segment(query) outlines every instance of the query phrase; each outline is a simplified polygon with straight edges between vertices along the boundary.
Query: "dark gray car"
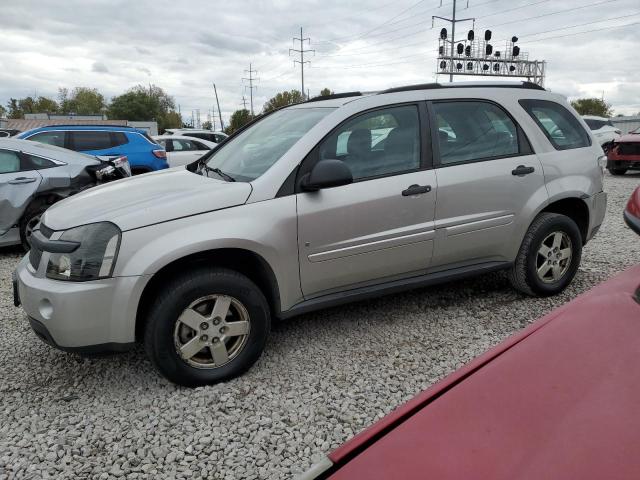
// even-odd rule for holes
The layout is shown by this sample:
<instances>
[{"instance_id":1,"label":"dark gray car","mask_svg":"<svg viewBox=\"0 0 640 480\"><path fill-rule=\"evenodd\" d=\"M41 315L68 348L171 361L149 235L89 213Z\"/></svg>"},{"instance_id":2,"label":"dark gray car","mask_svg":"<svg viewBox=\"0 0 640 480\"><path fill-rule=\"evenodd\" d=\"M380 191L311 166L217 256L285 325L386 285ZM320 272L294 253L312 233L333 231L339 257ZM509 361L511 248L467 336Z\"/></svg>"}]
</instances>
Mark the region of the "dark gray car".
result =
<instances>
[{"instance_id":1,"label":"dark gray car","mask_svg":"<svg viewBox=\"0 0 640 480\"><path fill-rule=\"evenodd\" d=\"M69 150L26 140L0 138L0 246L22 243L27 249L32 228L39 222L41 214L51 205L62 199L103 182L131 175L127 158L104 159L79 153Z\"/></svg>"}]
</instances>

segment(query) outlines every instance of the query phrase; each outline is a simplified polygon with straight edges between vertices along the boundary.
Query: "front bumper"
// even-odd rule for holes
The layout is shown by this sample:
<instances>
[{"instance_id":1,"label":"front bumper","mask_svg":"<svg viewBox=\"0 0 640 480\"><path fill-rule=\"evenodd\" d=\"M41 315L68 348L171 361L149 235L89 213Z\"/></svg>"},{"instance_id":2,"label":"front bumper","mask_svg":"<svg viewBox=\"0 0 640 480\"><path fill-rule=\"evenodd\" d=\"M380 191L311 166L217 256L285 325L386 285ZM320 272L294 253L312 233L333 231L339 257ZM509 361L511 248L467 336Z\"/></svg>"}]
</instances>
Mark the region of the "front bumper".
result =
<instances>
[{"instance_id":1,"label":"front bumper","mask_svg":"<svg viewBox=\"0 0 640 480\"><path fill-rule=\"evenodd\" d=\"M28 262L26 255L19 264L15 272L15 289L14 300L21 304L29 318L32 327L39 337L51 345L62 350L96 352L103 351L121 351L135 344L135 323L138 301L143 288L142 277L118 277L86 282L68 282L49 279L45 277L43 272L36 271ZM39 267L41 271L47 259L43 257Z\"/></svg>"}]
</instances>

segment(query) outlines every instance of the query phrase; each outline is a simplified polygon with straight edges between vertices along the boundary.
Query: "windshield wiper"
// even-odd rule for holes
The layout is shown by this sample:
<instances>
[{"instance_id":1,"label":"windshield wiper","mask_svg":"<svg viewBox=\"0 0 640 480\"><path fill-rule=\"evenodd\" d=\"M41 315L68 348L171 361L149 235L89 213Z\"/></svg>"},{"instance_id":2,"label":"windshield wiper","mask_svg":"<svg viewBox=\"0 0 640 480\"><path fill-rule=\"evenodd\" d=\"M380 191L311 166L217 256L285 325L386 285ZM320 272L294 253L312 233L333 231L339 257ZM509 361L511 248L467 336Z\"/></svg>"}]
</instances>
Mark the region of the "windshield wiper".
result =
<instances>
[{"instance_id":1,"label":"windshield wiper","mask_svg":"<svg viewBox=\"0 0 640 480\"><path fill-rule=\"evenodd\" d=\"M220 170L222 169L209 167L206 163L203 163L202 166L207 172L212 172L216 174L225 180L229 182L235 182L236 180L235 178L228 174Z\"/></svg>"}]
</instances>

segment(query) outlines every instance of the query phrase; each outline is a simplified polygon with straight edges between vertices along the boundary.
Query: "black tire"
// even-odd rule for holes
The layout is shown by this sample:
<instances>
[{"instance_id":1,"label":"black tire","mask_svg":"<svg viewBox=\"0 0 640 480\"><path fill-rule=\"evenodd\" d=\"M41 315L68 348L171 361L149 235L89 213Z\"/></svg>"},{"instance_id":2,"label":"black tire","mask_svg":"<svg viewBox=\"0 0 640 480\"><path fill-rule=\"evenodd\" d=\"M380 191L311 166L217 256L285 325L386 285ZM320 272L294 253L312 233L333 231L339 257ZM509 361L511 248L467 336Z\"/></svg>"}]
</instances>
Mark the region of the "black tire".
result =
<instances>
[{"instance_id":1,"label":"black tire","mask_svg":"<svg viewBox=\"0 0 640 480\"><path fill-rule=\"evenodd\" d=\"M508 272L509 279L514 288L526 294L533 296L548 296L558 294L567 287L575 276L580 263L582 248L582 237L578 227L572 219L564 215L544 212L538 215L531 224L524 238L513 266ZM557 280L543 281L538 274L538 262L543 261L538 252L542 246L542 242L555 232L560 232L566 235L571 243L571 257L565 270Z\"/></svg>"},{"instance_id":2,"label":"black tire","mask_svg":"<svg viewBox=\"0 0 640 480\"><path fill-rule=\"evenodd\" d=\"M30 242L30 232L35 225L39 222L41 215L45 212L49 205L34 205L29 207L19 222L19 232L22 246L25 251L29 251L31 247Z\"/></svg>"},{"instance_id":3,"label":"black tire","mask_svg":"<svg viewBox=\"0 0 640 480\"><path fill-rule=\"evenodd\" d=\"M179 276L169 281L159 289L146 321L144 333L144 347L153 364L162 375L174 383L189 387L213 384L239 376L251 367L262 354L270 329L270 309L262 292L250 279L234 271L226 269L196 269ZM174 342L174 335L179 317L194 301L211 295L222 295L232 297L244 307L248 316L250 328L244 344L235 357L218 367L200 368L191 365L181 357ZM213 336L218 334L213 332L217 327L211 326L209 331ZM209 352L203 348L202 352Z\"/></svg>"},{"instance_id":4,"label":"black tire","mask_svg":"<svg viewBox=\"0 0 640 480\"><path fill-rule=\"evenodd\" d=\"M615 176L619 176L624 175L627 171L627 169L625 168L610 168L608 169L611 174Z\"/></svg>"}]
</instances>

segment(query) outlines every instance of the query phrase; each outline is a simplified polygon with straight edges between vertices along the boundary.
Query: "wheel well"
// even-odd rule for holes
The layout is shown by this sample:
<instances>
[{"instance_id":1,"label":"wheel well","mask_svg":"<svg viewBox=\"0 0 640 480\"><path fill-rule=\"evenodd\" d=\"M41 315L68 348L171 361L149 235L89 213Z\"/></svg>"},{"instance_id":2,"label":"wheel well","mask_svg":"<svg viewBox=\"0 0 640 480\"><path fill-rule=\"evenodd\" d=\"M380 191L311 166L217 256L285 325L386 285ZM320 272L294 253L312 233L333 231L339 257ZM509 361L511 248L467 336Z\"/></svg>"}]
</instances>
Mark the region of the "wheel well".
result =
<instances>
[{"instance_id":1,"label":"wheel well","mask_svg":"<svg viewBox=\"0 0 640 480\"><path fill-rule=\"evenodd\" d=\"M142 339L147 313L158 290L166 280L173 277L186 269L204 265L215 267L228 268L246 276L258 286L267 299L273 316L277 316L280 310L280 302L279 291L276 277L268 263L260 255L247 250L230 248L205 251L190 255L173 261L158 271L146 285L138 304L136 319L136 328L135 332L137 340Z\"/></svg>"},{"instance_id":2,"label":"wheel well","mask_svg":"<svg viewBox=\"0 0 640 480\"><path fill-rule=\"evenodd\" d=\"M575 198L566 198L552 203L543 209L542 212L548 212L561 214L570 218L575 221L581 233L583 244L586 243L587 239L589 224L589 208L583 200L573 197Z\"/></svg>"},{"instance_id":3,"label":"wheel well","mask_svg":"<svg viewBox=\"0 0 640 480\"><path fill-rule=\"evenodd\" d=\"M132 176L151 172L152 170L148 168L144 167L132 167L131 170Z\"/></svg>"}]
</instances>

